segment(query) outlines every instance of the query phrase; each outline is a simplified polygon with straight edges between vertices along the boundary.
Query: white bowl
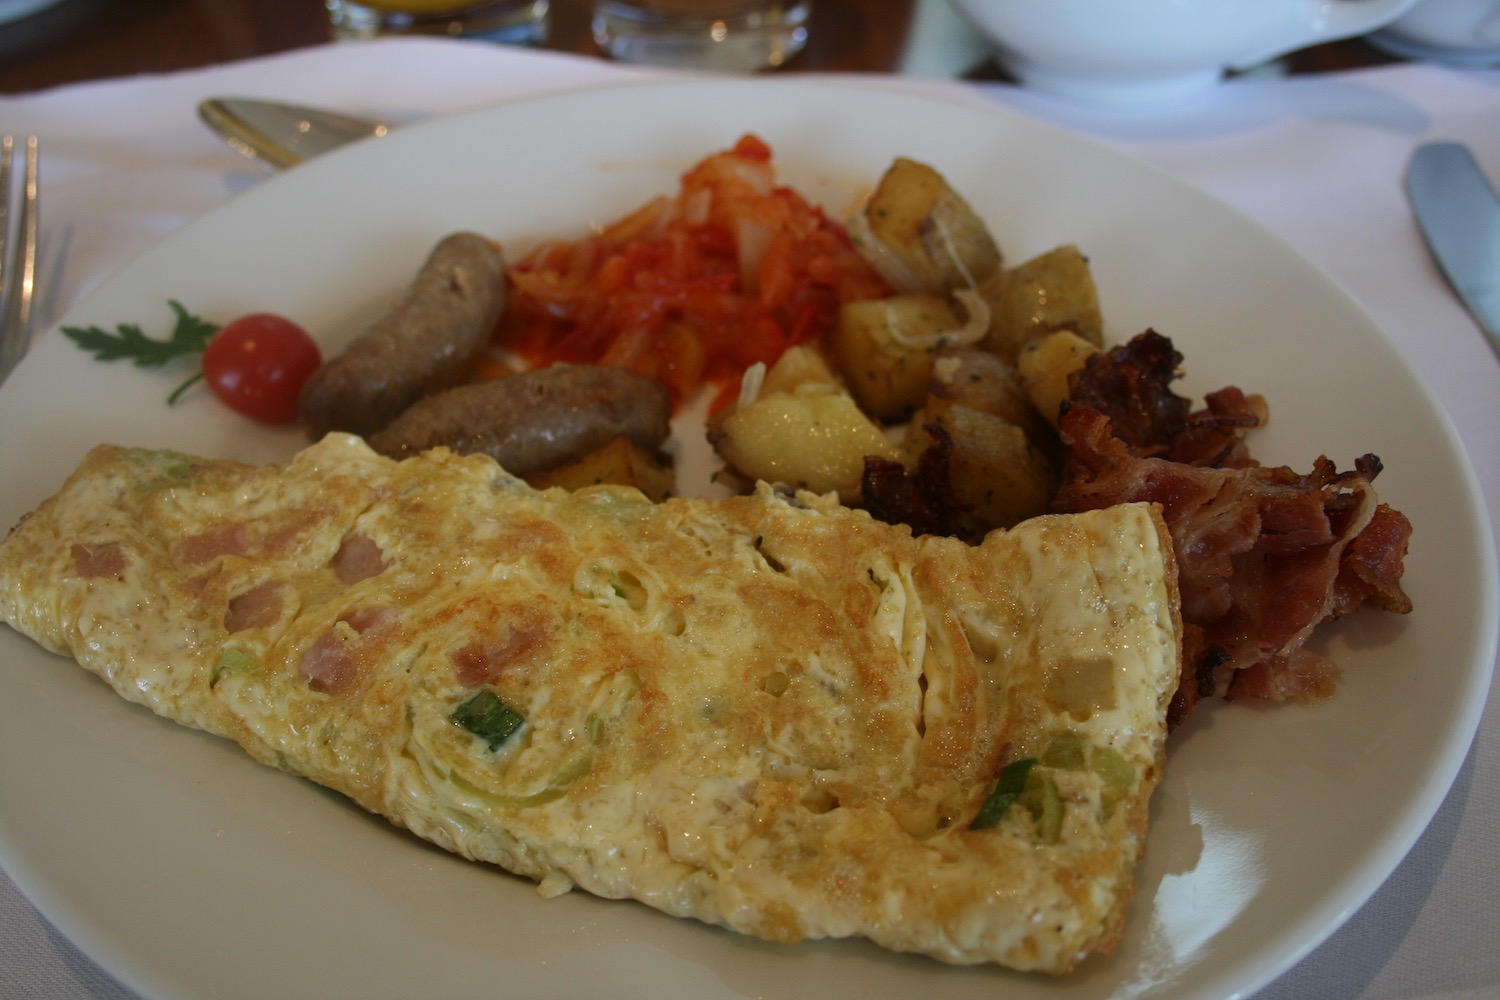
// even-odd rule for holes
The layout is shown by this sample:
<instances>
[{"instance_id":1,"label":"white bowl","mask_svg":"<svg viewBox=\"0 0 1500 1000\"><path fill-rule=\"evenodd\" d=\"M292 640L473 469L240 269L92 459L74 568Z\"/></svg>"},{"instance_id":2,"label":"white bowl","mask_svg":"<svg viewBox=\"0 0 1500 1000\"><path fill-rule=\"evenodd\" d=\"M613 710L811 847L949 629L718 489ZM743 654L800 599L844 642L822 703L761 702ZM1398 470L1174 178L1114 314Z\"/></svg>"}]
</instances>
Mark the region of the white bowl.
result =
<instances>
[{"instance_id":1,"label":"white bowl","mask_svg":"<svg viewBox=\"0 0 1500 1000\"><path fill-rule=\"evenodd\" d=\"M1245 68L1308 45L1365 34L1388 24L1412 8L1417 0L960 0L951 0L955 8L991 41L1000 64L1026 86L1092 104L1139 104L1174 99L1203 91L1222 79L1226 70Z\"/></svg>"}]
</instances>

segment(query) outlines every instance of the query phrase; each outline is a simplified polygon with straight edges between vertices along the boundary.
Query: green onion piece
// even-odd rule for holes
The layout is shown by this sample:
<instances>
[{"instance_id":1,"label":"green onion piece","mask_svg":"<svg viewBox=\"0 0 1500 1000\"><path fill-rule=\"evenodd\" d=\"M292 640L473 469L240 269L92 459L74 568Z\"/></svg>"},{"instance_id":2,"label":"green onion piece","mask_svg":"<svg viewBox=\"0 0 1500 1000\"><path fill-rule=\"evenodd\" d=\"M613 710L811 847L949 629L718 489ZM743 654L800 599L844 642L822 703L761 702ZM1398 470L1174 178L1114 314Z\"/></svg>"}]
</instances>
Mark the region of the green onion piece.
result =
<instances>
[{"instance_id":1,"label":"green onion piece","mask_svg":"<svg viewBox=\"0 0 1500 1000\"><path fill-rule=\"evenodd\" d=\"M1052 777L1044 771L1032 774L1018 800L1032 815L1039 840L1045 844L1055 844L1059 842L1062 828L1063 808L1057 787Z\"/></svg>"},{"instance_id":2,"label":"green onion piece","mask_svg":"<svg viewBox=\"0 0 1500 1000\"><path fill-rule=\"evenodd\" d=\"M1094 747L1089 757L1089 768L1102 779L1107 788L1122 794L1132 790L1136 782L1136 769L1121 753L1109 747Z\"/></svg>"},{"instance_id":3,"label":"green onion piece","mask_svg":"<svg viewBox=\"0 0 1500 1000\"><path fill-rule=\"evenodd\" d=\"M549 787L564 788L588 773L592 768L594 759L592 751L584 750L575 753L563 762L548 780Z\"/></svg>"},{"instance_id":4,"label":"green onion piece","mask_svg":"<svg viewBox=\"0 0 1500 1000\"><path fill-rule=\"evenodd\" d=\"M222 649L214 667L213 676L214 681L227 674L240 674L253 672L259 669L260 664L257 659L245 652L233 647L227 647Z\"/></svg>"},{"instance_id":5,"label":"green onion piece","mask_svg":"<svg viewBox=\"0 0 1500 1000\"><path fill-rule=\"evenodd\" d=\"M1061 730L1050 735L1040 758L1042 763L1049 767L1065 770L1081 770L1086 764L1086 746L1081 735L1071 730Z\"/></svg>"},{"instance_id":6,"label":"green onion piece","mask_svg":"<svg viewBox=\"0 0 1500 1000\"><path fill-rule=\"evenodd\" d=\"M1100 820L1106 822L1110 820L1119 804L1135 787L1137 776L1135 767L1118 751L1107 747L1094 747L1090 755L1089 769L1101 778L1102 784L1100 791Z\"/></svg>"},{"instance_id":7,"label":"green onion piece","mask_svg":"<svg viewBox=\"0 0 1500 1000\"><path fill-rule=\"evenodd\" d=\"M1027 758L1012 762L1003 769L993 791L980 808L968 829L975 830L985 829L997 825L1025 788L1028 775L1037 762L1036 758Z\"/></svg>"},{"instance_id":8,"label":"green onion piece","mask_svg":"<svg viewBox=\"0 0 1500 1000\"><path fill-rule=\"evenodd\" d=\"M452 720L463 728L487 741L490 751L496 750L521 727L525 720L520 713L505 704L489 689L482 689L456 708L451 715Z\"/></svg>"}]
</instances>

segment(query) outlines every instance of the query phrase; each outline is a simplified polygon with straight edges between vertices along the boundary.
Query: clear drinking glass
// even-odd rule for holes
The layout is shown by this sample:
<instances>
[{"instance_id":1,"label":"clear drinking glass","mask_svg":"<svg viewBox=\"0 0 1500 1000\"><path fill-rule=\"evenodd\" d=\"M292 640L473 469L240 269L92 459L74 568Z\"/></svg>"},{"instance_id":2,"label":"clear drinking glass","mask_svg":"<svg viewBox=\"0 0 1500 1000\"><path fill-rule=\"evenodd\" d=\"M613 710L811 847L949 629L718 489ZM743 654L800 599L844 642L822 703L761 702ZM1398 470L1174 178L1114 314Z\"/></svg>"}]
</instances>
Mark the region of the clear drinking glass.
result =
<instances>
[{"instance_id":1,"label":"clear drinking glass","mask_svg":"<svg viewBox=\"0 0 1500 1000\"><path fill-rule=\"evenodd\" d=\"M419 34L472 38L515 44L537 44L545 41L547 35L549 0L375 0L325 0L332 36L338 40L368 39L382 35Z\"/></svg>"},{"instance_id":2,"label":"clear drinking glass","mask_svg":"<svg viewBox=\"0 0 1500 1000\"><path fill-rule=\"evenodd\" d=\"M806 43L811 0L595 0L591 30L602 52L619 61L670 67L730 71L755 71L779 67L802 50Z\"/></svg>"}]
</instances>

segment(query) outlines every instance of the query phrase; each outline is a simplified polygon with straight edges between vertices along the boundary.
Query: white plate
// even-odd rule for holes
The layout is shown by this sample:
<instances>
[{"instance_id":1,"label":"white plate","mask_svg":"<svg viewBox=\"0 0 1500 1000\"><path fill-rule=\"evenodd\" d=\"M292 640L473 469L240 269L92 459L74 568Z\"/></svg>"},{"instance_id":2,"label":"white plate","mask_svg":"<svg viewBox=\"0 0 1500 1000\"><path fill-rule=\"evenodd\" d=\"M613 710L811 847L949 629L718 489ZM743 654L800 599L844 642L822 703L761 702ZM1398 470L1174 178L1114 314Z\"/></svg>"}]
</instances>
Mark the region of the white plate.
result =
<instances>
[{"instance_id":1,"label":"white plate","mask_svg":"<svg viewBox=\"0 0 1500 1000\"><path fill-rule=\"evenodd\" d=\"M336 346L401 290L436 238L455 228L477 228L519 250L540 237L577 234L675 186L680 170L753 130L773 145L781 177L842 212L898 153L934 163L987 219L1013 262L1067 241L1092 256L1113 340L1155 325L1187 354L1185 390L1196 396L1229 383L1268 395L1274 419L1253 441L1262 459L1306 469L1323 452L1345 467L1367 450L1386 461L1380 491L1416 523L1406 582L1418 608L1410 617L1363 614L1320 639L1348 668L1338 697L1317 708L1208 705L1175 737L1122 947L1061 983L985 968L952 968L849 941L781 947L579 893L545 902L525 882L434 850L323 791L255 764L229 744L179 727L122 701L87 674L4 630L0 639L0 860L24 891L82 949L135 989L152 998L563 996L698 998L753 996L884 997L1226 997L1264 984L1312 948L1367 898L1404 855L1443 799L1471 740L1489 679L1500 602L1476 486L1441 411L1364 313L1304 260L1222 204L1072 137L1008 114L845 82L780 79L633 85L534 100L422 125L317 160L237 197L132 264L73 311L66 323L164 322L170 297L215 318L268 308L295 317ZM0 393L0 524L9 524L55 489L91 444L108 441L256 460L284 457L301 442L296 432L257 431L203 394L174 410L162 404L173 377L93 362L51 330Z\"/></svg>"}]
</instances>

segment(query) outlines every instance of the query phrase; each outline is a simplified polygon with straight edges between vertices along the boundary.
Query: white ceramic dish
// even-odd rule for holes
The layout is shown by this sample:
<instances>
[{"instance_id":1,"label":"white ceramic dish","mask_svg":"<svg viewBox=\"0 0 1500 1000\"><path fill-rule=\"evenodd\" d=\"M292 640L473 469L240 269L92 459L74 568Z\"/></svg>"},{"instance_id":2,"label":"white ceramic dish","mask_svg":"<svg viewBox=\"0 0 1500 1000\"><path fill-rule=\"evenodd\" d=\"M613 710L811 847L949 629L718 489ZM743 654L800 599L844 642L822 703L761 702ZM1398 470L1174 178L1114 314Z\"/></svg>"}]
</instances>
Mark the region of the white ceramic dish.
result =
<instances>
[{"instance_id":1,"label":"white ceramic dish","mask_svg":"<svg viewBox=\"0 0 1500 1000\"><path fill-rule=\"evenodd\" d=\"M6 24L40 12L61 2L61 0L0 0L0 24Z\"/></svg>"},{"instance_id":2,"label":"white ceramic dish","mask_svg":"<svg viewBox=\"0 0 1500 1000\"><path fill-rule=\"evenodd\" d=\"M1073 102L1104 107L1140 106L1177 101L1201 94L1224 79L1226 70L1249 68L1306 46L1367 34L1385 25L1413 6L1416 0L1353 3L1324 0L1284 0L1275 4L1256 0L1217 0L1212 4L1184 3L1179 0L1136 0L1124 4L1111 0L951 0L954 7L992 43L998 62L1024 86Z\"/></svg>"},{"instance_id":3,"label":"white ceramic dish","mask_svg":"<svg viewBox=\"0 0 1500 1000\"><path fill-rule=\"evenodd\" d=\"M674 186L679 171L751 130L771 142L782 177L840 212L900 153L934 163L987 219L1013 261L1070 241L1092 256L1113 339L1153 326L1172 337L1187 357L1184 391L1197 395L1230 383L1268 395L1274 419L1253 441L1263 460L1306 468L1323 452L1345 467L1367 450L1386 461L1380 491L1417 524L1406 582L1418 609L1406 618L1362 614L1319 639L1348 669L1341 693L1318 708L1207 705L1175 738L1124 943L1064 983L887 954L858 941L775 946L580 893L546 902L525 882L434 850L311 785L258 766L229 744L154 718L66 661L0 629L0 862L45 915L104 967L149 998L564 996L699 998L766 996L988 998L1229 997L1267 983L1345 920L1395 867L1441 803L1472 739L1492 667L1499 597L1476 486L1441 411L1367 316L1325 278L1254 224L1209 198L1077 139L1009 114L856 84L787 79L646 84L548 97L410 128L304 165L240 196L135 261L74 310L65 323L165 322L169 297L221 320L262 308L293 316L336 346L398 293L439 235L471 227L519 248L543 236L578 233ZM301 443L298 433L257 430L202 394L173 410L163 404L174 377L91 361L50 330L0 392L0 523L8 525L54 490L90 446L103 440L258 460L285 457Z\"/></svg>"}]
</instances>

